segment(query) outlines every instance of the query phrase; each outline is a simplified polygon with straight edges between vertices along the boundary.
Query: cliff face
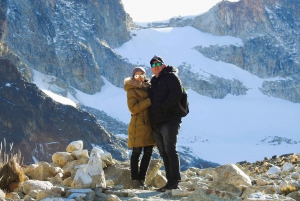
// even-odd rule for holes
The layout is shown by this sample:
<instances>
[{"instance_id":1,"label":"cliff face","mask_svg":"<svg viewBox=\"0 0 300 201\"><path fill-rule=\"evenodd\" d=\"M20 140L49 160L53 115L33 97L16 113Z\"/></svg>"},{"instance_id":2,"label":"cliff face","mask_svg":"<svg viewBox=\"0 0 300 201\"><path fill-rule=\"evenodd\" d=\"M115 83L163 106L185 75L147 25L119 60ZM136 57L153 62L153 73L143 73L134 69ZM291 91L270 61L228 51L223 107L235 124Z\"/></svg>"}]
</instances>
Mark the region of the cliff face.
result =
<instances>
[{"instance_id":1,"label":"cliff face","mask_svg":"<svg viewBox=\"0 0 300 201\"><path fill-rule=\"evenodd\" d=\"M204 32L211 33L215 35L228 35L238 37L242 39L244 44L243 46L214 46L206 47L198 46L194 48L207 57L218 61L222 61L233 64L261 78L267 78L280 77L284 79L276 82L276 84L265 81L262 87L263 93L290 101L300 103L300 96L298 88L300 87L299 79L300 71L300 42L299 38L300 28L300 13L297 11L300 6L300 2L295 0L288 1L286 0L242 0L237 2L222 1L206 13L198 16L193 19L173 18L164 26L192 26ZM283 86L289 86L285 89Z\"/></svg>"},{"instance_id":2,"label":"cliff face","mask_svg":"<svg viewBox=\"0 0 300 201\"><path fill-rule=\"evenodd\" d=\"M272 29L271 23L266 12L263 0L252 1L250 0L240 0L242 1L234 2L222 1L214 7L208 12L200 16L196 17L192 25L202 31L211 33L215 35L230 35L239 37L244 38L262 33L270 32Z\"/></svg>"},{"instance_id":3,"label":"cliff face","mask_svg":"<svg viewBox=\"0 0 300 201\"><path fill-rule=\"evenodd\" d=\"M132 65L121 60L111 49L119 46L130 39L129 30L132 25L132 20L125 12L120 0L106 1L100 1L88 0L82 1L72 0L68 1L62 0L29 1L6 0L1 2L1 19L0 24L2 31L1 37L2 39L2 56L12 60L12 53L21 60L24 65L37 70L45 74L55 76L63 80L67 84L84 92L92 94L100 90L103 83L101 76L102 74L110 81L116 85L121 85L120 79L114 79L109 74L119 71L122 65L122 72L127 72L128 69L132 69ZM20 67L19 63L13 62L16 66Z\"/></svg>"},{"instance_id":4,"label":"cliff face","mask_svg":"<svg viewBox=\"0 0 300 201\"><path fill-rule=\"evenodd\" d=\"M266 94L299 103L300 99L299 87L300 87L299 77L300 73L300 60L299 56L300 46L299 34L300 28L300 15L297 9L300 5L300 1L268 0L264 0L254 1L244 0L236 3L222 2L211 11L207 15L216 14L208 17L202 16L196 19L194 26L201 30L208 31L217 35L230 35L239 37L243 39L244 46L240 47L211 47L207 48L201 47L197 47L198 51L208 57L234 64L262 78L280 77L284 78L289 77L290 79L278 81L276 84L265 81L262 87L262 91ZM213 19L220 23L210 26L206 26L210 19ZM286 88L281 86L288 86Z\"/></svg>"},{"instance_id":5,"label":"cliff face","mask_svg":"<svg viewBox=\"0 0 300 201\"><path fill-rule=\"evenodd\" d=\"M85 146L89 151L94 146L101 146L104 150L108 150L120 160L128 159L128 155L126 152L126 142L118 139L112 134L108 132L99 124L94 116L88 113L70 106L61 104L54 101L40 90L38 89L36 85L26 81L18 71L18 69L9 61L4 59L0 59L0 131L1 141L5 138L7 143L13 143L15 148L21 150L25 163L31 163L35 160L42 160L51 162L51 152L64 149L69 144L71 140L75 141L79 139L84 141Z\"/></svg>"}]
</instances>

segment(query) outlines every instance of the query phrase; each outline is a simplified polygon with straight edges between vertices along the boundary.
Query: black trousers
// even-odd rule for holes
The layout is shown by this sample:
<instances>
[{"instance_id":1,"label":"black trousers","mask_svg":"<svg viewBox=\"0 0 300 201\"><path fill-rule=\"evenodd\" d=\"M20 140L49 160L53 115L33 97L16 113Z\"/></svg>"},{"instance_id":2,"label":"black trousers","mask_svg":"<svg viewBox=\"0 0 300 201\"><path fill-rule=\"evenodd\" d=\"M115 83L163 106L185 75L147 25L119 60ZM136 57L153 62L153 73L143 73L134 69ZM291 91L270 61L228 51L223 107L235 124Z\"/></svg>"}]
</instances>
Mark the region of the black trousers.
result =
<instances>
[{"instance_id":1,"label":"black trousers","mask_svg":"<svg viewBox=\"0 0 300 201\"><path fill-rule=\"evenodd\" d=\"M179 184L177 183L181 181L180 168L180 162L178 153L176 149L177 140L177 136L180 128L181 120L182 119L177 119L179 120L173 120L156 125L153 129L153 136L157 144L157 147L162 158L164 163L167 181L168 185L173 185Z\"/></svg>"},{"instance_id":2,"label":"black trousers","mask_svg":"<svg viewBox=\"0 0 300 201\"><path fill-rule=\"evenodd\" d=\"M151 158L153 150L153 146L147 146L145 147L133 148L133 149L130 162L131 174L131 179L134 180L145 180L146 176L146 174ZM139 159L142 152L143 149L143 155L141 160L140 167L139 166Z\"/></svg>"}]
</instances>

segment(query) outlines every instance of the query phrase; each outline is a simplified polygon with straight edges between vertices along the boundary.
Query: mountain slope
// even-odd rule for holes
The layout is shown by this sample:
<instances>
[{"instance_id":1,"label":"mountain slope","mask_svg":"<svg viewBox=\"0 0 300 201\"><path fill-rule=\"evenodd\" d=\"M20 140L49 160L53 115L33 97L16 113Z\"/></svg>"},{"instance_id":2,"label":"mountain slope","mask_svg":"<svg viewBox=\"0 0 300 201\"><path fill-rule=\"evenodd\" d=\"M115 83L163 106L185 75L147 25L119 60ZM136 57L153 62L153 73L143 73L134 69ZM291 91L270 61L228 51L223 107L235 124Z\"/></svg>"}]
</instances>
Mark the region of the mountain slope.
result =
<instances>
[{"instance_id":1,"label":"mountain slope","mask_svg":"<svg viewBox=\"0 0 300 201\"><path fill-rule=\"evenodd\" d=\"M300 147L300 139L298 135L300 105L264 95L261 91L262 85L265 81L286 80L280 77L264 79L254 75L232 64L213 60L204 56L193 47L199 45L206 46L217 45L221 47L233 45L242 46L243 44L239 38L224 36L215 36L201 32L193 27L184 27L180 28L159 28L137 29L132 32L133 38L115 51L134 64L144 64L149 71L149 62L154 54L161 55L166 63L179 68L179 75L183 80L184 86L188 88L190 107L190 114L184 118L178 139L178 143L181 150L187 149L195 155L205 160L210 160L221 164L232 163L245 160L254 161L266 156L279 155L298 151ZM231 90L227 90L219 83L222 79L227 81L239 80L243 85L236 88L231 86ZM208 94L221 94L224 89L227 94L221 100L208 97L199 90L211 92ZM234 93L242 88L247 89L242 93ZM212 82L214 92L208 87Z\"/></svg>"},{"instance_id":2,"label":"mountain slope","mask_svg":"<svg viewBox=\"0 0 300 201\"><path fill-rule=\"evenodd\" d=\"M0 127L1 142L5 137L7 144L13 143L15 148L20 150L24 159L25 164L29 164L41 160L51 162L51 153L59 150L63 150L71 141L82 140L86 148L90 150L95 146L101 147L105 150L110 152L120 160L128 159L127 150L123 148L126 146L124 141L116 138L113 134L109 133L98 123L96 118L88 113L71 106L61 104L56 102L44 93L34 84L25 81L14 65L7 60L0 58L0 118L1 122Z\"/></svg>"}]
</instances>

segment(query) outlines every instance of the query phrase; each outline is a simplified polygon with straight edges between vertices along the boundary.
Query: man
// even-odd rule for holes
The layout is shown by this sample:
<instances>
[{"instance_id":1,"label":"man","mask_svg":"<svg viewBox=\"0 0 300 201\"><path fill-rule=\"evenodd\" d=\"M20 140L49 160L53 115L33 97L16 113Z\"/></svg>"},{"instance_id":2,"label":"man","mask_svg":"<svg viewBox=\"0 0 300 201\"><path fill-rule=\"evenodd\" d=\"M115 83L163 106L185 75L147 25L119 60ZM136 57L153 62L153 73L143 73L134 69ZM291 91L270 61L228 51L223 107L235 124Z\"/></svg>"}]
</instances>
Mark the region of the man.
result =
<instances>
[{"instance_id":1,"label":"man","mask_svg":"<svg viewBox=\"0 0 300 201\"><path fill-rule=\"evenodd\" d=\"M178 184L181 180L179 155L176 149L177 137L181 122L180 109L179 102L182 95L182 86L181 81L177 75L177 70L171 66L166 66L162 58L156 55L150 60L151 70L154 75L151 80L151 105L149 109L150 119L153 129L153 136L157 144L160 156L162 157L164 163L167 181L166 185L158 190L162 192L173 189L179 189Z\"/></svg>"}]
</instances>

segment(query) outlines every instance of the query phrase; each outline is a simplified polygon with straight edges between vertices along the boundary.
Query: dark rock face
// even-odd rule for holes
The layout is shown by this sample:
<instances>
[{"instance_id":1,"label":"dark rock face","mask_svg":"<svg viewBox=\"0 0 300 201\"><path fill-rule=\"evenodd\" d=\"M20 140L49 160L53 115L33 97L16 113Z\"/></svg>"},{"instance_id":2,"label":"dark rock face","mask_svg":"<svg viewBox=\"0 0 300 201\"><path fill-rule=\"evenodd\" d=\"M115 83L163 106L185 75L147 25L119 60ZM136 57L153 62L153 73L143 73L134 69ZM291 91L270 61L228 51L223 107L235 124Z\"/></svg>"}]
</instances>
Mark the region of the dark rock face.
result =
<instances>
[{"instance_id":1,"label":"dark rock face","mask_svg":"<svg viewBox=\"0 0 300 201\"><path fill-rule=\"evenodd\" d=\"M209 78L204 79L197 74L193 73L190 71L190 67L185 65L181 65L178 67L179 73L179 75L183 83L183 86L187 88L191 88L200 94L206 96L217 99L221 99L225 97L225 96L229 94L238 96L239 95L245 95L248 89L248 88L244 86L242 82L236 79L231 79L233 80L226 79L212 75L211 74Z\"/></svg>"},{"instance_id":2,"label":"dark rock face","mask_svg":"<svg viewBox=\"0 0 300 201\"><path fill-rule=\"evenodd\" d=\"M128 14L126 14L120 0L104 1L97 1L91 0L79 1L71 0L67 1L57 0L35 1L23 1L7 0L0 3L0 14L1 38L7 49L3 54L3 57L8 58L6 54L10 52L16 55L26 66L37 70L45 74L55 76L63 80L69 85L86 93L93 94L99 91L103 83L101 76L117 72L121 66L123 71L130 73L129 68L132 69L132 65L125 62L118 57L111 49L119 46L130 39L129 31L132 21ZM121 82L108 76L108 80L118 86L122 84L124 77L120 78ZM13 63L18 67L18 63Z\"/></svg>"},{"instance_id":3,"label":"dark rock face","mask_svg":"<svg viewBox=\"0 0 300 201\"><path fill-rule=\"evenodd\" d=\"M198 46L194 48L207 57L218 61L221 60L228 63L231 63L259 77L264 78L277 77L275 76L285 77L289 76L300 75L300 65L296 61L292 59L292 54L286 51L284 47L277 45L270 37L266 36L261 36L263 37L258 37L245 41L244 46L238 47L233 45L227 46L214 46L206 47Z\"/></svg>"},{"instance_id":4,"label":"dark rock face","mask_svg":"<svg viewBox=\"0 0 300 201\"><path fill-rule=\"evenodd\" d=\"M105 130L98 122L96 118L88 113L70 106L54 102L54 101L40 90L33 84L25 81L14 65L10 62L0 58L0 131L1 139L6 139L7 143L14 143L14 147L22 151L22 155L26 163L32 163L34 159L46 161L51 161L52 153L58 150L63 150L72 141L79 140L83 140L85 146L89 151L94 146L99 146L111 153L116 159L121 160L129 159L126 152L126 143Z\"/></svg>"},{"instance_id":5,"label":"dark rock face","mask_svg":"<svg viewBox=\"0 0 300 201\"><path fill-rule=\"evenodd\" d=\"M265 81L261 89L262 93L266 95L275 97L290 101L296 103L300 103L300 80L299 78L295 78L293 79L284 80L272 81Z\"/></svg>"},{"instance_id":6,"label":"dark rock face","mask_svg":"<svg viewBox=\"0 0 300 201\"><path fill-rule=\"evenodd\" d=\"M259 0L255 1L247 0L240 0L242 1L234 2L222 1L214 7L208 12L200 16L196 17L193 26L205 32L208 32L217 35L228 35L237 36L243 38L247 37L251 35L256 35L260 33L265 33L271 31L272 27L266 12L264 2L266 1Z\"/></svg>"}]
</instances>

